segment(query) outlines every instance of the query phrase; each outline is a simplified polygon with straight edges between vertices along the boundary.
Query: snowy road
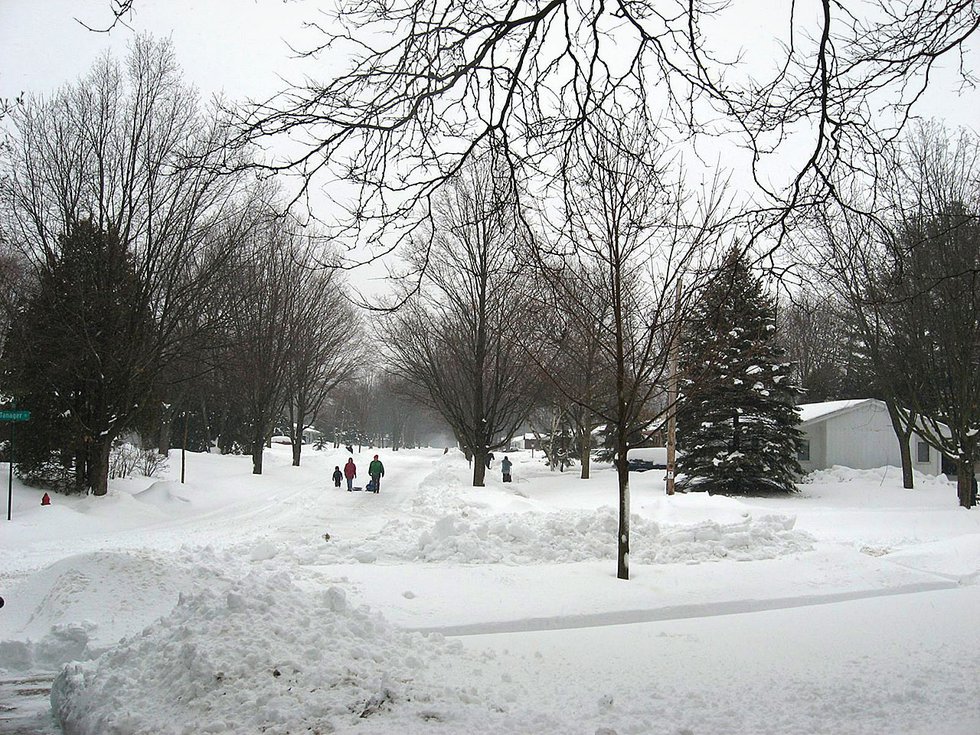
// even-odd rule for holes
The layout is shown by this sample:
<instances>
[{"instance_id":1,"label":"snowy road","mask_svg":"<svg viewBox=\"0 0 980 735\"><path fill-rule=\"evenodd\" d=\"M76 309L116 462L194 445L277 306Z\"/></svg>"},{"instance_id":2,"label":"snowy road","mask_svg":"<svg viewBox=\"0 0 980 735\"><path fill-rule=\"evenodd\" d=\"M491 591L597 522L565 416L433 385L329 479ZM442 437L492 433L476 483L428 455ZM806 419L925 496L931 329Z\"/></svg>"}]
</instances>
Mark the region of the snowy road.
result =
<instances>
[{"instance_id":1,"label":"snowy road","mask_svg":"<svg viewBox=\"0 0 980 735\"><path fill-rule=\"evenodd\" d=\"M52 718L50 710L49 693L55 673L42 673L26 677L0 678L0 731L5 735L55 735L60 732Z\"/></svg>"},{"instance_id":2,"label":"snowy road","mask_svg":"<svg viewBox=\"0 0 980 735\"><path fill-rule=\"evenodd\" d=\"M914 494L886 482L883 473L840 473L792 498L752 499L664 495L660 472L632 476L632 579L615 579L615 476L601 467L590 482L548 471L529 457L515 456L515 483L506 487L492 470L486 488L469 488L470 470L459 457L426 450L384 456L388 472L379 495L336 490L326 478L345 455L308 453L301 468L291 468L286 448L272 449L262 477L251 476L249 458L188 455L188 482L117 481L106 499L56 497L54 506L40 508L34 489L15 487L14 521L2 528L0 589L9 603L0 615L0 703L14 702L19 711L0 711L3 732L46 735L48 672L75 658L58 692L62 713L85 735L109 731L146 733L293 731L306 728L355 733L649 733L714 735L788 733L971 735L980 730L980 712L962 674L980 670L980 586L980 514L960 511L946 481L922 479Z\"/></svg>"}]
</instances>

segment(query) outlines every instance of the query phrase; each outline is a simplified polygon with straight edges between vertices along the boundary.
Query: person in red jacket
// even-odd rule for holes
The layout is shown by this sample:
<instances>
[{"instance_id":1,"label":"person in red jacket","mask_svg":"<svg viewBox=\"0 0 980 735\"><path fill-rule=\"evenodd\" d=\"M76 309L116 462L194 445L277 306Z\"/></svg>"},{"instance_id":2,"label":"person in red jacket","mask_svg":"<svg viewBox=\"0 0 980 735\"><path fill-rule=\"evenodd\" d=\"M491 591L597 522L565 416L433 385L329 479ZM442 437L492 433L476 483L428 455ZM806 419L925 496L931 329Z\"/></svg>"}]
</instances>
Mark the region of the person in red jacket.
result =
<instances>
[{"instance_id":1,"label":"person in red jacket","mask_svg":"<svg viewBox=\"0 0 980 735\"><path fill-rule=\"evenodd\" d=\"M353 481L356 476L356 467L351 456L344 468L344 475L347 481L347 489L349 493L353 488Z\"/></svg>"}]
</instances>

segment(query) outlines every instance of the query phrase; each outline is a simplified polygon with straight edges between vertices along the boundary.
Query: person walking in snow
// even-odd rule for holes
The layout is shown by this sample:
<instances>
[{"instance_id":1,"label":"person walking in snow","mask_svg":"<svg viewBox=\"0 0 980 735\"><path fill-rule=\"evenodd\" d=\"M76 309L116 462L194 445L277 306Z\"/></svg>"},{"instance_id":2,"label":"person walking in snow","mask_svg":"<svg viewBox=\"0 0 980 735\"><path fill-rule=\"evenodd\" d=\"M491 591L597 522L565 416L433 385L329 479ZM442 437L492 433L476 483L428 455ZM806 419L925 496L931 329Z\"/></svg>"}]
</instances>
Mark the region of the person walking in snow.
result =
<instances>
[{"instance_id":1,"label":"person walking in snow","mask_svg":"<svg viewBox=\"0 0 980 735\"><path fill-rule=\"evenodd\" d=\"M343 474L340 469L339 466L335 466L335 469L333 473L332 478L334 482L335 487L338 488L341 486L341 482L343 478Z\"/></svg>"},{"instance_id":2,"label":"person walking in snow","mask_svg":"<svg viewBox=\"0 0 980 735\"><path fill-rule=\"evenodd\" d=\"M374 492L377 493L380 491L380 479L384 474L384 467L382 463L379 459L378 455L374 455L373 461L369 464L368 472L374 484Z\"/></svg>"},{"instance_id":3,"label":"person walking in snow","mask_svg":"<svg viewBox=\"0 0 980 735\"><path fill-rule=\"evenodd\" d=\"M344 468L344 475L347 481L347 488L348 492L351 492L353 488L353 481L356 476L356 467L351 456Z\"/></svg>"},{"instance_id":4,"label":"person walking in snow","mask_svg":"<svg viewBox=\"0 0 980 735\"><path fill-rule=\"evenodd\" d=\"M512 463L505 454L501 463L502 475L502 479L504 483L512 481L511 475Z\"/></svg>"}]
</instances>

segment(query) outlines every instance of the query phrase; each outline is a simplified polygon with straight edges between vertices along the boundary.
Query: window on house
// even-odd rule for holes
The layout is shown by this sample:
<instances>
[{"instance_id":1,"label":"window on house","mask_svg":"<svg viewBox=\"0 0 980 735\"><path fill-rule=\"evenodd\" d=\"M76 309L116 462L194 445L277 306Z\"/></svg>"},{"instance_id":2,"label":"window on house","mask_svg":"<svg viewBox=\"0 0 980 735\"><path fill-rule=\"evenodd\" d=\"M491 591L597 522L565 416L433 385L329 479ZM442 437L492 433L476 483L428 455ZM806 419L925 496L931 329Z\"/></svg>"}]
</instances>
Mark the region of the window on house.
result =
<instances>
[{"instance_id":1,"label":"window on house","mask_svg":"<svg viewBox=\"0 0 980 735\"><path fill-rule=\"evenodd\" d=\"M925 463L930 461L930 446L926 442L918 441L917 444L917 457L916 461L920 463Z\"/></svg>"},{"instance_id":2,"label":"window on house","mask_svg":"<svg viewBox=\"0 0 980 735\"><path fill-rule=\"evenodd\" d=\"M802 440L799 446L797 454L797 461L810 461L810 444L809 440Z\"/></svg>"}]
</instances>

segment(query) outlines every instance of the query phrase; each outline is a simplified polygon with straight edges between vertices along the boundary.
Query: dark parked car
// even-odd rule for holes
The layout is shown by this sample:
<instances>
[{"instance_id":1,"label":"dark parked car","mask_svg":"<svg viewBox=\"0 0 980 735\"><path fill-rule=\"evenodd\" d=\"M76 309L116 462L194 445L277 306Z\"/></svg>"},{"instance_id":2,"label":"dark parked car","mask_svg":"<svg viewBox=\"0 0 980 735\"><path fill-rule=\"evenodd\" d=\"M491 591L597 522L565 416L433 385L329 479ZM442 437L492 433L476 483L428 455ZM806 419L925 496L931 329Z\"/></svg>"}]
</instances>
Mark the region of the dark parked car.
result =
<instances>
[{"instance_id":1,"label":"dark parked car","mask_svg":"<svg viewBox=\"0 0 980 735\"><path fill-rule=\"evenodd\" d=\"M655 469L666 469L666 465L647 460L639 459L630 459L628 462L629 471L642 472Z\"/></svg>"}]
</instances>

